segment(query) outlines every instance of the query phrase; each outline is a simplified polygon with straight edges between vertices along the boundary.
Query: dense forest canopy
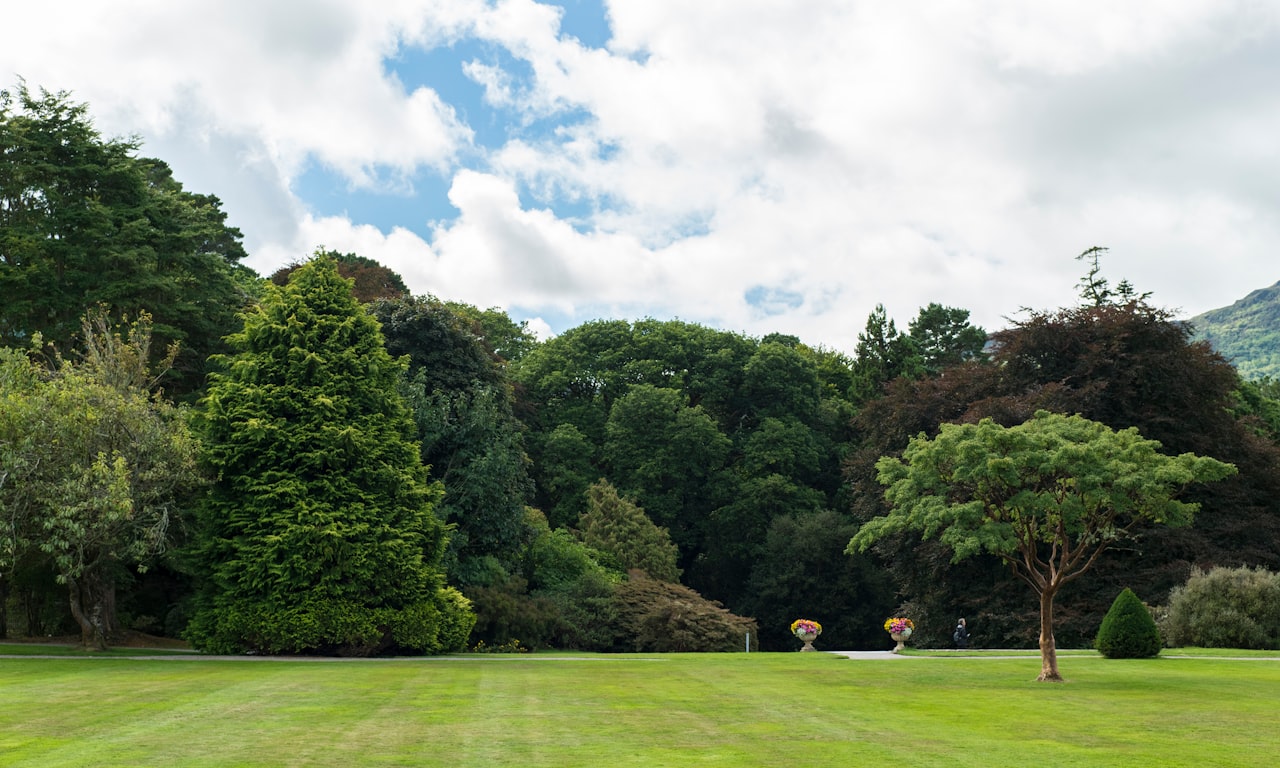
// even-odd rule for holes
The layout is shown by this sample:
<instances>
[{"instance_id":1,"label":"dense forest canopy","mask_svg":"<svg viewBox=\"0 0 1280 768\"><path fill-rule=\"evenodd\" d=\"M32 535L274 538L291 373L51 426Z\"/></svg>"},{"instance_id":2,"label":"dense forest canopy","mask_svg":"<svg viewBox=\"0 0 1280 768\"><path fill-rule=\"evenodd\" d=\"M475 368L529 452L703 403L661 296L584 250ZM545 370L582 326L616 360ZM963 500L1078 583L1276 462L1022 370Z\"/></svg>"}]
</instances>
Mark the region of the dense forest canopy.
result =
<instances>
[{"instance_id":1,"label":"dense forest canopy","mask_svg":"<svg viewBox=\"0 0 1280 768\"><path fill-rule=\"evenodd\" d=\"M82 103L22 86L0 96L0 510L0 630L37 634L78 631L67 607L67 589L81 575L51 542L69 524L54 502L110 520L165 519L164 546L123 525L97 573L100 639L130 629L187 637L206 649L354 653L552 646L598 650L735 650L746 631L767 651L795 648L788 626L800 615L821 621L826 647L884 648L884 616L911 615L921 644L945 645L956 616L968 616L976 645L1033 646L1040 624L1005 562L988 552L955 563L941 544L898 530L851 556L845 546L868 522L890 513L875 467L953 425L1021 426L1039 411L1081 416L1117 431L1133 429L1171 454L1193 453L1236 465L1238 475L1186 494L1201 510L1189 527L1146 531L1098 559L1089 579L1064 586L1057 599L1057 639L1066 646L1086 644L1121 586L1157 603L1199 567L1280 565L1280 404L1274 381L1243 382L1229 361L1126 282L1111 287L1101 273L1101 249L1089 249L1079 306L1031 311L992 334L970 323L968 310L931 303L902 329L877 306L849 354L779 333L757 338L675 319L595 320L541 341L503 311L412 293L396 273L361 255L321 251L262 278L242 265L241 232L227 226L217 197L186 192L162 161L137 157L137 142L101 138ZM161 376L118 396L117 417L148 426L147 456L114 444L54 457L33 418L72 432L89 396L105 411L109 400L91 365L93 350L122 338L145 312L151 340L141 363ZM171 485L142 479L130 466L167 466Z\"/></svg>"}]
</instances>

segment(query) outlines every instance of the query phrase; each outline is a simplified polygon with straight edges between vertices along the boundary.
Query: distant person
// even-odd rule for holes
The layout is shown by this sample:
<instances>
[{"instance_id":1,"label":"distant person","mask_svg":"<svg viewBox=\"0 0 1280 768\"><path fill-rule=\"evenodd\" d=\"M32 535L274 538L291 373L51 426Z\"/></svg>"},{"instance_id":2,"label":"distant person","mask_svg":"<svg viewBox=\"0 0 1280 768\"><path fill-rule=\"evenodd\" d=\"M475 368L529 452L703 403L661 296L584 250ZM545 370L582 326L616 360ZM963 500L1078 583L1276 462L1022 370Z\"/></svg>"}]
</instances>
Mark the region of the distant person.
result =
<instances>
[{"instance_id":1,"label":"distant person","mask_svg":"<svg viewBox=\"0 0 1280 768\"><path fill-rule=\"evenodd\" d=\"M969 639L969 635L965 618L960 618L953 633L953 640L957 648L962 650L968 648Z\"/></svg>"}]
</instances>

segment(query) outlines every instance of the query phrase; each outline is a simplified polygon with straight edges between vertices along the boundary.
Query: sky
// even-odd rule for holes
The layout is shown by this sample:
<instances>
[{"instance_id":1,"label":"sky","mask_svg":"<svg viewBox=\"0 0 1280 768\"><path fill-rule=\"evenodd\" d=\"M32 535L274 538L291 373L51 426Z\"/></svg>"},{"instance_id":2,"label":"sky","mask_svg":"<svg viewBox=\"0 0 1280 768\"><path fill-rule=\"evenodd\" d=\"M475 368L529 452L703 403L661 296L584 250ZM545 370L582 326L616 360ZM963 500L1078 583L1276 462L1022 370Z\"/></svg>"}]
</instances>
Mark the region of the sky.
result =
<instances>
[{"instance_id":1,"label":"sky","mask_svg":"<svg viewBox=\"0 0 1280 768\"><path fill-rule=\"evenodd\" d=\"M545 339L593 319L678 319L759 337L776 332L849 355L878 304L901 330L930 302L970 310L972 322L994 331L1033 311L1073 306L1088 266L1075 257L1092 246L1106 247L1101 271L1113 286L1123 279L1182 318L1224 306L1280 280L1280 4L1270 0L921 0L909 3L824 0L290 0L49 0L8 4L0 13L0 86L66 91L85 104L104 137L137 137L142 155L165 160L188 191L218 196L260 275L328 248L372 258L400 273L413 292L505 311Z\"/></svg>"}]
</instances>

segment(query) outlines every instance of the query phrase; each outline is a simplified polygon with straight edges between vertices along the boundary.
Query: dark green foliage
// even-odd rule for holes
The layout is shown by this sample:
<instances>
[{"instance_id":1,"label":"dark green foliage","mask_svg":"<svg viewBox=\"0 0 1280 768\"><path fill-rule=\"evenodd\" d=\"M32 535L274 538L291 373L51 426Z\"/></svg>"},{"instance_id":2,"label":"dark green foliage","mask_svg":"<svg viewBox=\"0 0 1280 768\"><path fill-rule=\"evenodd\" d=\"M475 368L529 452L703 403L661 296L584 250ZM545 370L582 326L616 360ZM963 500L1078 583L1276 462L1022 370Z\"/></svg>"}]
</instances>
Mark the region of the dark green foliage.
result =
<instances>
[{"instance_id":1,"label":"dark green foliage","mask_svg":"<svg viewBox=\"0 0 1280 768\"><path fill-rule=\"evenodd\" d=\"M881 396L886 385L898 378L916 379L937 376L944 370L964 362L985 360L984 346L988 335L982 328L969 324L969 311L932 303L922 309L909 326L909 334L900 333L882 305L878 305L868 319L865 330L859 334L853 367L854 383L851 395L856 402L865 402Z\"/></svg>"},{"instance_id":2,"label":"dark green foliage","mask_svg":"<svg viewBox=\"0 0 1280 768\"><path fill-rule=\"evenodd\" d=\"M561 610L552 598L542 595L533 595L528 592L526 582L518 577L511 577L500 582L484 586L467 587L467 594L476 612L476 622L471 634L470 646L482 643L496 648L517 641L522 645L533 650L551 646L562 621ZM555 644L562 648L581 648L581 646Z\"/></svg>"},{"instance_id":3,"label":"dark green foliage","mask_svg":"<svg viewBox=\"0 0 1280 768\"><path fill-rule=\"evenodd\" d=\"M415 442L412 422L396 387L403 368L384 349L376 321L362 310L332 259L320 257L296 272L284 289L270 288L258 310L246 317L244 330L230 337L234 352L213 377L197 422L204 440L205 460L219 478L201 512L200 544L194 558L201 593L187 635L195 646L215 652L248 651L360 654L393 650L436 652L460 649L473 619L463 602L444 592L440 563L446 540L444 525L432 512L441 490L427 479Z\"/></svg>"},{"instance_id":4,"label":"dark green foliage","mask_svg":"<svg viewBox=\"0 0 1280 768\"><path fill-rule=\"evenodd\" d=\"M757 419L769 417L791 419L808 424L814 421L819 406L820 388L818 373L812 361L796 348L772 342L761 344L743 368L742 397L750 406L750 414Z\"/></svg>"},{"instance_id":5,"label":"dark green foliage","mask_svg":"<svg viewBox=\"0 0 1280 768\"><path fill-rule=\"evenodd\" d=\"M899 377L915 378L922 372L910 339L898 331L893 320L889 318L883 305L877 305L867 322L865 329L859 335L855 353L853 398L855 402L863 402L880 396L884 385Z\"/></svg>"},{"instance_id":6,"label":"dark green foliage","mask_svg":"<svg viewBox=\"0 0 1280 768\"><path fill-rule=\"evenodd\" d=\"M474 604L478 618L472 641L498 647L516 640L528 648L553 647L606 651L615 650L616 612L613 606L613 584L620 580L621 573L609 570L601 564L602 555L587 547L566 529L551 529L539 510L527 509L525 520L526 539L521 558L519 575L509 575L499 568L484 582L465 587Z\"/></svg>"},{"instance_id":7,"label":"dark green foliage","mask_svg":"<svg viewBox=\"0 0 1280 768\"><path fill-rule=\"evenodd\" d=\"M715 507L716 480L723 469L732 445L730 439L720 431L713 417L700 406L689 407L683 394L676 390L641 384L633 387L613 404L606 427L604 449L609 477L619 489L639 500L652 520L669 531L673 539L686 553L698 547L698 523L689 511Z\"/></svg>"},{"instance_id":8,"label":"dark green foliage","mask_svg":"<svg viewBox=\"0 0 1280 768\"><path fill-rule=\"evenodd\" d=\"M1166 616L1161 623L1170 645L1254 649L1280 649L1280 575L1260 568L1215 568L1209 571L1195 570L1185 584L1174 589L1170 594Z\"/></svg>"},{"instance_id":9,"label":"dark green foliage","mask_svg":"<svg viewBox=\"0 0 1280 768\"><path fill-rule=\"evenodd\" d=\"M586 509L587 489L599 475L595 458L597 450L574 424L562 424L542 437L539 468L540 486L543 494L555 502L547 514L550 523L556 527L571 527Z\"/></svg>"},{"instance_id":10,"label":"dark green foliage","mask_svg":"<svg viewBox=\"0 0 1280 768\"><path fill-rule=\"evenodd\" d=\"M462 390L474 385L497 386L505 381L497 360L481 344L480 329L467 318L459 315L437 299L426 295L375 302L370 309L381 325L387 348L393 357L410 356L410 373L421 372L424 377L423 386L426 392Z\"/></svg>"},{"instance_id":11,"label":"dark green foliage","mask_svg":"<svg viewBox=\"0 0 1280 768\"><path fill-rule=\"evenodd\" d=\"M539 345L512 368L521 402L516 412L526 416L537 491L535 502L556 525L572 525L582 512L586 487L602 477L642 508L655 524L667 528L679 551L678 566L687 585L743 614L750 597L747 583L758 566L771 521L780 516L830 509L840 504L839 460L849 433L851 373L849 359L836 353L807 347L794 338L774 334L761 341L676 321L643 320L633 324L617 321L590 322ZM778 593L770 610L786 611L787 597Z\"/></svg>"},{"instance_id":12,"label":"dark green foliage","mask_svg":"<svg viewBox=\"0 0 1280 768\"><path fill-rule=\"evenodd\" d=\"M606 481L598 481L587 490L588 505L578 524L579 533L586 546L611 556L623 570L640 569L651 578L661 581L679 582L680 570L676 567L677 550L666 531L653 523L641 508L630 501L619 496L616 489Z\"/></svg>"},{"instance_id":13,"label":"dark green foliage","mask_svg":"<svg viewBox=\"0 0 1280 768\"><path fill-rule=\"evenodd\" d=\"M1280 378L1280 282L1267 288L1256 290L1230 306L1209 311L1190 319L1190 325L1195 329L1195 338L1209 342L1215 350L1232 362L1242 377L1247 379Z\"/></svg>"},{"instance_id":14,"label":"dark green foliage","mask_svg":"<svg viewBox=\"0 0 1280 768\"><path fill-rule=\"evenodd\" d=\"M1150 612L1132 590L1125 588L1116 598L1102 622L1095 640L1095 648L1107 658L1149 658L1158 655L1162 644L1159 631Z\"/></svg>"},{"instance_id":15,"label":"dark green foliage","mask_svg":"<svg viewBox=\"0 0 1280 768\"><path fill-rule=\"evenodd\" d=\"M877 567L870 557L841 556L857 526L849 519L827 509L815 512L782 514L773 519L757 561L752 568L743 610L760 622L759 647L764 650L793 650L796 642L789 625L798 616L812 617L823 625L822 637L827 647L843 649L880 649L883 644L882 616L889 615L897 603L891 576Z\"/></svg>"},{"instance_id":16,"label":"dark green foliage","mask_svg":"<svg viewBox=\"0 0 1280 768\"><path fill-rule=\"evenodd\" d=\"M183 348L167 381L169 392L188 393L202 385L206 357L223 349L221 338L236 328L236 314L247 301L240 231L226 225L219 198L186 192L163 161L136 158L136 141L104 140L93 127L86 105L73 103L68 93L29 92L24 83L12 93L0 91L0 296L0 343L25 345L36 331L64 351L74 348L81 315L102 303L114 313L136 317L145 311L152 315L158 351L177 340Z\"/></svg>"},{"instance_id":17,"label":"dark green foliage","mask_svg":"<svg viewBox=\"0 0 1280 768\"><path fill-rule=\"evenodd\" d=\"M921 367L926 375L937 375L945 369L967 361L985 359L983 349L987 340L987 334L984 329L969 324L969 310L945 307L934 302L920 310L918 317L909 324L909 335L915 355L919 357Z\"/></svg>"},{"instance_id":18,"label":"dark green foliage","mask_svg":"<svg viewBox=\"0 0 1280 768\"><path fill-rule=\"evenodd\" d=\"M470 561L491 556L509 564L521 542L525 507L533 492L524 445L523 427L514 416L512 395L503 361L484 345L481 326L470 316L429 296L376 302L371 309L381 323L388 350L393 356L409 356L409 372L403 388L416 424L422 459L433 479L442 481L445 493L438 513L455 527L449 558L451 575L457 583L466 585L474 568Z\"/></svg>"},{"instance_id":19,"label":"dark green foliage","mask_svg":"<svg viewBox=\"0 0 1280 768\"><path fill-rule=\"evenodd\" d=\"M754 639L759 629L755 620L734 615L717 602L705 599L689 588L676 584L653 580L633 571L630 579L618 586L616 590L624 641L636 652L729 652L745 649L745 637L749 632Z\"/></svg>"}]
</instances>

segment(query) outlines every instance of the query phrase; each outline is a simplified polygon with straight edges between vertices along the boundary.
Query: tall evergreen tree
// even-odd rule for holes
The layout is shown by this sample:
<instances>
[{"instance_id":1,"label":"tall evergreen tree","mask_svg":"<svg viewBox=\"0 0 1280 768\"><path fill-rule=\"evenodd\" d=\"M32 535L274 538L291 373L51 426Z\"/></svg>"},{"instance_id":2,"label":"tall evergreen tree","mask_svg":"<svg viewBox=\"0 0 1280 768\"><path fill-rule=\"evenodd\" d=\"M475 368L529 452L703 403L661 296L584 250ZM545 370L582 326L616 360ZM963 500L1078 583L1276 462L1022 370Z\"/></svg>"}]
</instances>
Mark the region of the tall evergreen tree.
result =
<instances>
[{"instance_id":1,"label":"tall evergreen tree","mask_svg":"<svg viewBox=\"0 0 1280 768\"><path fill-rule=\"evenodd\" d=\"M260 307L246 318L244 329L229 339L234 350L213 377L196 424L205 441L205 457L218 479L201 513L201 541L195 557L202 583L188 635L195 646L213 652L257 651L368 654L395 649L428 652L451 651L463 645L474 620L461 596L444 586L440 563L446 540L446 527L433 513L441 488L429 483L414 440L414 425L397 389L403 366L386 352L377 322L363 310L331 258L321 256L296 272L284 289L269 288Z\"/></svg>"},{"instance_id":2,"label":"tall evergreen tree","mask_svg":"<svg viewBox=\"0 0 1280 768\"><path fill-rule=\"evenodd\" d=\"M883 305L877 305L868 319L864 331L859 334L855 353L853 394L855 401L862 402L880 395L885 384L901 376L916 376L920 371L920 361L912 338L898 331L893 320L889 318Z\"/></svg>"}]
</instances>

